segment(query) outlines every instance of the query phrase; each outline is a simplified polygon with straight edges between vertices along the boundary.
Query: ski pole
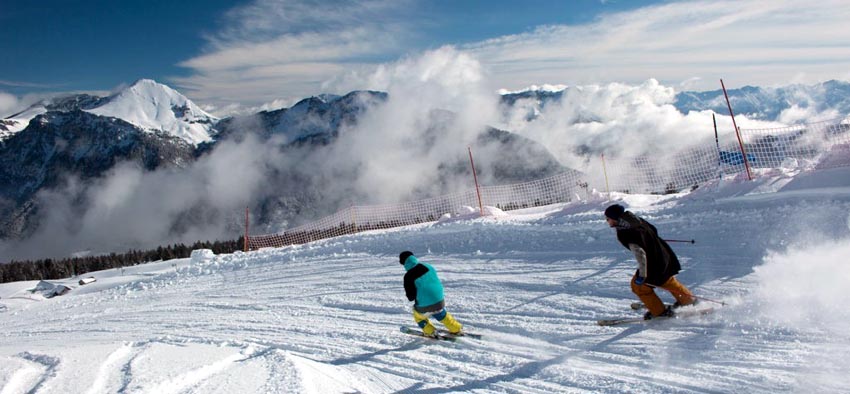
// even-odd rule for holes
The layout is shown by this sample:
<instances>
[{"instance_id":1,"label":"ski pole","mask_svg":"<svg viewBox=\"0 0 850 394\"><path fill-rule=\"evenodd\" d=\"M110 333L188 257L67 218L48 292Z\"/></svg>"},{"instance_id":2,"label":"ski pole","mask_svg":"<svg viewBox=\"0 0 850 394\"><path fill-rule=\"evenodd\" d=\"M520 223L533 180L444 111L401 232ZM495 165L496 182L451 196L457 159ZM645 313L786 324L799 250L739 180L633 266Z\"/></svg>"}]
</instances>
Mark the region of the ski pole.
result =
<instances>
[{"instance_id":1,"label":"ski pole","mask_svg":"<svg viewBox=\"0 0 850 394\"><path fill-rule=\"evenodd\" d=\"M728 305L725 302L699 296L694 295L694 298L707 301L714 303L720 304L720 305L724 306Z\"/></svg>"},{"instance_id":2,"label":"ski pole","mask_svg":"<svg viewBox=\"0 0 850 394\"><path fill-rule=\"evenodd\" d=\"M664 239L664 241L669 242L678 242L695 244L695 240L694 239L688 240L678 240Z\"/></svg>"}]
</instances>

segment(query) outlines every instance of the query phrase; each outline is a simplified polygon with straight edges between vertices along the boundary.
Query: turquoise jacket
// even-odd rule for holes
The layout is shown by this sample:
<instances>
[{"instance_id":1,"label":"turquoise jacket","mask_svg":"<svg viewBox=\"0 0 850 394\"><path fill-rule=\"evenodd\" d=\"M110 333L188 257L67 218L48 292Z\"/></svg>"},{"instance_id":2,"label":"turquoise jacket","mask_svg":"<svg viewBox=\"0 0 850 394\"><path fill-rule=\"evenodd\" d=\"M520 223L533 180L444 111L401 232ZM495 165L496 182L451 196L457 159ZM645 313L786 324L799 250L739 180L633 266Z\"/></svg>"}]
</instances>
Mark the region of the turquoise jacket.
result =
<instances>
[{"instance_id":1,"label":"turquoise jacket","mask_svg":"<svg viewBox=\"0 0 850 394\"><path fill-rule=\"evenodd\" d=\"M429 264L419 262L415 256L412 255L405 260L404 267L407 272L404 277L404 282L405 290L408 300L415 301L414 307L426 309L430 306L434 306L443 303L444 299L443 287L438 277L435 269Z\"/></svg>"}]
</instances>

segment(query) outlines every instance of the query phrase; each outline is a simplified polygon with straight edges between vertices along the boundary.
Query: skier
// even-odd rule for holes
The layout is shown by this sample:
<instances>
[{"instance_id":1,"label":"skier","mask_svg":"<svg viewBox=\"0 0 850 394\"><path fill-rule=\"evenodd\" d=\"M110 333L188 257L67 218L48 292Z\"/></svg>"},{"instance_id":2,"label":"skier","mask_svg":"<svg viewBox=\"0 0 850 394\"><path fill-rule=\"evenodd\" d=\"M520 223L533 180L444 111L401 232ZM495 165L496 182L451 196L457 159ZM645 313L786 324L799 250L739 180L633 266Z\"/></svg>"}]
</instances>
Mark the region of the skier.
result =
<instances>
[{"instance_id":1,"label":"skier","mask_svg":"<svg viewBox=\"0 0 850 394\"><path fill-rule=\"evenodd\" d=\"M440 321L453 335L461 335L463 326L446 310L443 292L443 287L435 269L430 264L419 262L411 251L403 251L399 257L399 261L404 267L407 272L404 276L404 286L406 295L409 301L415 301L413 308L413 318L426 336L437 336L436 328L430 323L429 318L433 317Z\"/></svg>"},{"instance_id":2,"label":"skier","mask_svg":"<svg viewBox=\"0 0 850 394\"><path fill-rule=\"evenodd\" d=\"M646 320L661 316L671 317L675 315L673 309L682 306L695 304L696 299L686 287L676 280L675 276L680 271L681 267L677 257L669 245L658 236L656 228L652 224L628 211L621 205L615 204L607 207L604 213L609 226L616 229L617 238L622 245L633 252L637 261L638 267L631 281L631 289L647 307L648 311L644 316ZM669 291L675 298L677 302L671 307L666 307L654 291L655 286Z\"/></svg>"}]
</instances>

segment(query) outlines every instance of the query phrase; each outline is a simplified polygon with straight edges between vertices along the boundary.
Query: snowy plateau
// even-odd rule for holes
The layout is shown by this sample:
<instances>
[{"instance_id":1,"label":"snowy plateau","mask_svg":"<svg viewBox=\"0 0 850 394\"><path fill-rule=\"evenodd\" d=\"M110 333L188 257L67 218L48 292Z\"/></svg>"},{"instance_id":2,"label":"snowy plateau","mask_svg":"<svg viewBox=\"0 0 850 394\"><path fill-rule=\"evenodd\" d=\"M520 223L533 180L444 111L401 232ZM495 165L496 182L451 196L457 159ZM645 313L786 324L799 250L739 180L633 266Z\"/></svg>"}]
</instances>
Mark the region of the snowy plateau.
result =
<instances>
[{"instance_id":1,"label":"snowy plateau","mask_svg":"<svg viewBox=\"0 0 850 394\"><path fill-rule=\"evenodd\" d=\"M458 214L430 223L345 236L296 246L222 255L197 252L192 258L156 262L52 282L72 289L62 296L47 298L35 289L37 281L0 284L0 393L16 393L612 393L850 393L850 271L850 168L763 177L757 180L725 179L688 193L665 195L595 194L576 202L502 213L489 207L490 215ZM597 319L640 316L628 307L635 299L628 286L636 262L603 221L602 210L616 201L656 225L662 238L696 240L692 243L672 243L684 266L678 279L715 310L713 314L611 327L598 327ZM437 269L445 285L448 308L468 331L484 335L482 339L462 338L453 343L414 337L399 332L399 326L414 326L403 288L398 253L408 249Z\"/></svg>"}]
</instances>

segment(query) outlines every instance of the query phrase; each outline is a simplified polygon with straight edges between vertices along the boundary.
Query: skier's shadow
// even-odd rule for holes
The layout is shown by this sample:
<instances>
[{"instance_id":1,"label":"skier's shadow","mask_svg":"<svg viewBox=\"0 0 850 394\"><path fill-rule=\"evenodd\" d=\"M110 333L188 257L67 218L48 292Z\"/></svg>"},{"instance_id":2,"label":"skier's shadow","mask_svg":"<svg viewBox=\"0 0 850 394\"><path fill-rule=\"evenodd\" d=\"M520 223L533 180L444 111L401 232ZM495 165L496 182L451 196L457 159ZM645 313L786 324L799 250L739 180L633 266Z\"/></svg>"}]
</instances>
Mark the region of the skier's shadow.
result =
<instances>
[{"instance_id":1,"label":"skier's shadow","mask_svg":"<svg viewBox=\"0 0 850 394\"><path fill-rule=\"evenodd\" d=\"M608 345L619 341L625 338L646 330L648 328L645 326L632 326L612 337L598 343L591 347L588 351L598 352L602 352L607 350Z\"/></svg>"},{"instance_id":2,"label":"skier's shadow","mask_svg":"<svg viewBox=\"0 0 850 394\"><path fill-rule=\"evenodd\" d=\"M550 366L560 364L570 357L569 355L561 355L547 360L532 361L522 365L510 372L478 380L467 382L453 387L421 388L426 384L421 382L416 383L409 387L395 392L397 394L435 394L465 392L476 390L481 390L486 391L494 385L501 383L512 382L518 380L530 378L544 369Z\"/></svg>"},{"instance_id":3,"label":"skier's shadow","mask_svg":"<svg viewBox=\"0 0 850 394\"><path fill-rule=\"evenodd\" d=\"M329 364L334 365L341 365L354 364L370 360L378 356L379 356L396 352L404 352L414 350L423 346L424 344L419 341L414 341L397 348L390 348L351 357L342 358L330 361Z\"/></svg>"},{"instance_id":4,"label":"skier's shadow","mask_svg":"<svg viewBox=\"0 0 850 394\"><path fill-rule=\"evenodd\" d=\"M501 383L513 382L519 380L532 378L541 371L550 366L562 364L571 358L575 357L588 351L604 351L607 346L644 330L646 327L630 327L619 334L596 344L587 350L577 349L573 352L569 354L559 355L549 359L543 360L531 361L520 366L506 373L493 376L482 379L470 381L453 387L443 387L424 389L425 383L420 382L396 392L396 394L438 394L482 390L486 391Z\"/></svg>"},{"instance_id":5,"label":"skier's shadow","mask_svg":"<svg viewBox=\"0 0 850 394\"><path fill-rule=\"evenodd\" d=\"M570 283L564 285L564 288L578 284L578 283L597 276L607 273L620 264L616 259L605 267L585 276L578 278ZM542 299L557 295L563 293L563 291L556 291L546 294L544 294L519 304L504 310L502 313L510 312L520 308L526 305L532 304Z\"/></svg>"}]
</instances>

